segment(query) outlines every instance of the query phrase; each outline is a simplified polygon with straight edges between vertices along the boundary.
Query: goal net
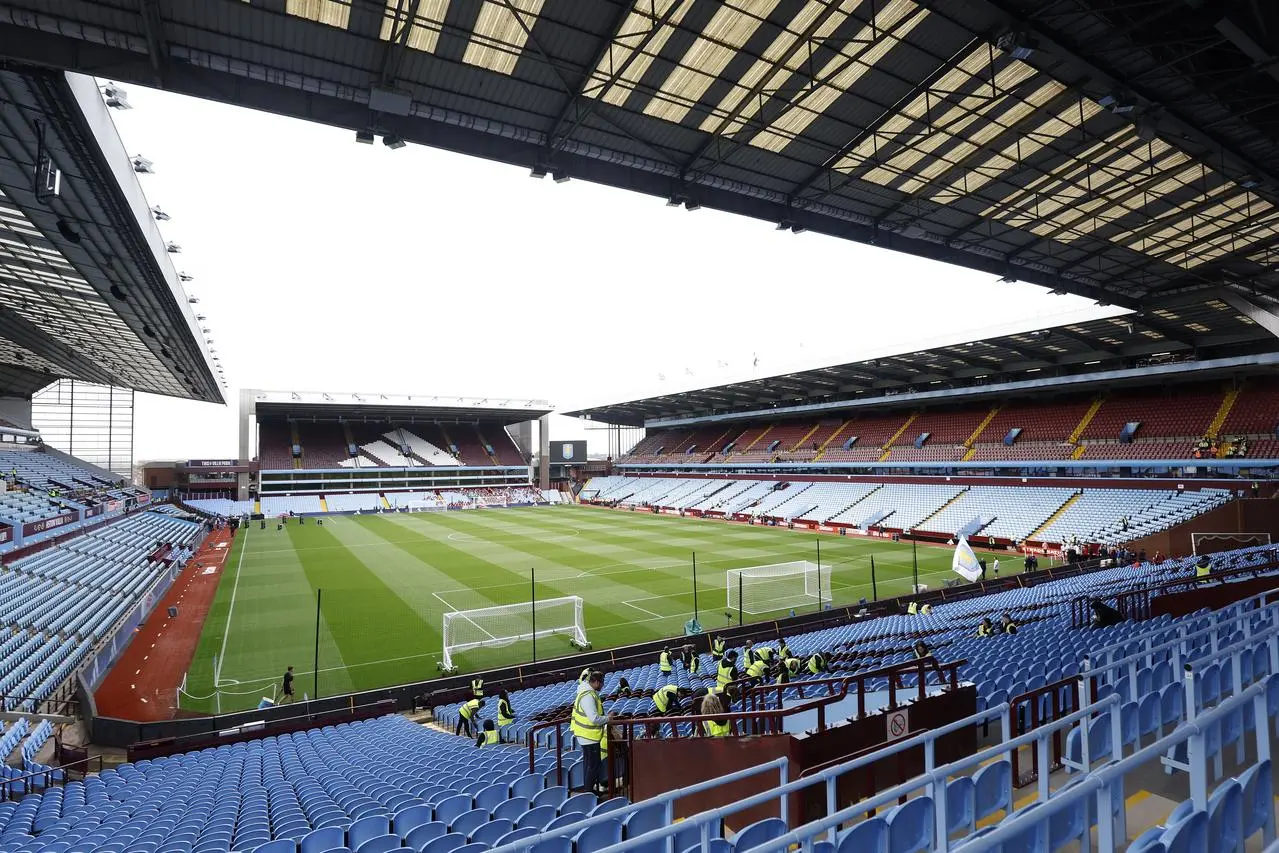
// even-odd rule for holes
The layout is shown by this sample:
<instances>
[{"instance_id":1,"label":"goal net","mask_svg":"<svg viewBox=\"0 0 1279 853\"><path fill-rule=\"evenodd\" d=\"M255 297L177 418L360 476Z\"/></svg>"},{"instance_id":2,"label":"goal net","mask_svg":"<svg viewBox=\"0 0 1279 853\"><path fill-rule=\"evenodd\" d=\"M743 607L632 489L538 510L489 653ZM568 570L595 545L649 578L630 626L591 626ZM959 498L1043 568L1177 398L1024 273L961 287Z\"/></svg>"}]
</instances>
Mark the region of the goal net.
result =
<instances>
[{"instance_id":1,"label":"goal net","mask_svg":"<svg viewBox=\"0 0 1279 853\"><path fill-rule=\"evenodd\" d=\"M728 608L732 611L740 610L746 614L757 615L784 609L815 605L830 600L830 568L806 560L727 570L726 577Z\"/></svg>"},{"instance_id":2,"label":"goal net","mask_svg":"<svg viewBox=\"0 0 1279 853\"><path fill-rule=\"evenodd\" d=\"M1191 533L1192 550L1195 555L1209 554L1251 547L1267 545L1271 544L1271 536L1267 533Z\"/></svg>"},{"instance_id":3,"label":"goal net","mask_svg":"<svg viewBox=\"0 0 1279 853\"><path fill-rule=\"evenodd\" d=\"M522 603L448 612L443 615L443 665L446 670L454 668L454 657L457 653L480 648L501 647L556 635L568 636L578 646L587 647L583 615L583 599L577 595Z\"/></svg>"}]
</instances>

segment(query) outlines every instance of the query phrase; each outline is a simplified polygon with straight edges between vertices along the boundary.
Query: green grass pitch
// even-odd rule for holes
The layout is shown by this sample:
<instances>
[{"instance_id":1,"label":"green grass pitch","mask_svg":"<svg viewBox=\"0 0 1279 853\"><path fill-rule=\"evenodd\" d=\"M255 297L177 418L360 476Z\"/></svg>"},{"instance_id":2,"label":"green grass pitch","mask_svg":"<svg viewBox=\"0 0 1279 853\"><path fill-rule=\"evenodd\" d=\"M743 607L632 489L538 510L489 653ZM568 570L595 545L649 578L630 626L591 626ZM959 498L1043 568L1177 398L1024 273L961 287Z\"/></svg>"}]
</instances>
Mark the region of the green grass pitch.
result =
<instances>
[{"instance_id":1,"label":"green grass pitch","mask_svg":"<svg viewBox=\"0 0 1279 853\"><path fill-rule=\"evenodd\" d=\"M707 632L727 625L725 582L727 569L798 560L815 561L819 538L822 566L831 566L831 596L836 605L871 597L870 557L874 556L880 598L908 593L912 578L911 544L579 506L560 506L430 513L327 517L324 525L289 523L283 532L254 525L236 537L179 700L183 710L201 712L242 710L273 694L286 666L295 666L298 695L325 696L436 677L441 650L444 612L530 601L530 568L536 568L538 598L581 595L588 638L596 650L680 634L693 609L691 558L696 551L700 619ZM455 663L464 671L530 660L531 643L455 654ZM951 576L951 548L918 547L920 582L934 588ZM567 638L553 637L538 641L538 660L572 653ZM1014 570L1012 555L1004 554L1004 575ZM786 615L788 609L754 618Z\"/></svg>"}]
</instances>

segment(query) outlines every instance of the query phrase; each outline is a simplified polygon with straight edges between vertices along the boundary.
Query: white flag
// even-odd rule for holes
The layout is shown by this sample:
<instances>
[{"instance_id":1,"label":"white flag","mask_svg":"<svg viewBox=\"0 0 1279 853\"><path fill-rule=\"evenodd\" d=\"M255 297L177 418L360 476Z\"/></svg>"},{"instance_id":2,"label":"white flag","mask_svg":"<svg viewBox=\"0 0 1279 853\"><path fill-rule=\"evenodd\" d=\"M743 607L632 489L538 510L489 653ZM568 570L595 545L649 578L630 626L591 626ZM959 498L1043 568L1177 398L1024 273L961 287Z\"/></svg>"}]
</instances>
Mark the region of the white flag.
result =
<instances>
[{"instance_id":1,"label":"white flag","mask_svg":"<svg viewBox=\"0 0 1279 853\"><path fill-rule=\"evenodd\" d=\"M954 553L952 567L955 572L971 582L975 582L980 578L981 570L977 558L966 537L961 537Z\"/></svg>"}]
</instances>

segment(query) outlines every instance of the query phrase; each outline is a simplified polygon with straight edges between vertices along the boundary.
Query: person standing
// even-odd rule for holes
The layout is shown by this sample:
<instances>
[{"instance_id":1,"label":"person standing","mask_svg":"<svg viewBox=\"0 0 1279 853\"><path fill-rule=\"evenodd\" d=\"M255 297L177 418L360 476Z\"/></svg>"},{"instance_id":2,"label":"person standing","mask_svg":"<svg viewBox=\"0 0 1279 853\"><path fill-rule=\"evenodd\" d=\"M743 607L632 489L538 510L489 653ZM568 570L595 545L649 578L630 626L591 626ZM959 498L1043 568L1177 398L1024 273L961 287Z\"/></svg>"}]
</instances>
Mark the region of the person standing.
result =
<instances>
[{"instance_id":1,"label":"person standing","mask_svg":"<svg viewBox=\"0 0 1279 853\"><path fill-rule=\"evenodd\" d=\"M293 685L294 679L293 666L288 666L282 680L282 699L281 704L288 704L294 702L294 689Z\"/></svg>"},{"instance_id":2,"label":"person standing","mask_svg":"<svg viewBox=\"0 0 1279 853\"><path fill-rule=\"evenodd\" d=\"M572 711L570 727L583 753L584 765L584 788L599 795L604 789L604 775L601 758L601 741L605 736L606 726L611 716L604 713L600 692L603 682L603 673L592 670L585 681L579 684Z\"/></svg>"},{"instance_id":3,"label":"person standing","mask_svg":"<svg viewBox=\"0 0 1279 853\"><path fill-rule=\"evenodd\" d=\"M497 724L500 729L511 724L515 721L515 715L511 705L507 691L504 689L499 692L497 715Z\"/></svg>"},{"instance_id":4,"label":"person standing","mask_svg":"<svg viewBox=\"0 0 1279 853\"><path fill-rule=\"evenodd\" d=\"M663 648L659 656L659 670L664 675L670 675L673 669L672 666L670 648Z\"/></svg>"}]
</instances>

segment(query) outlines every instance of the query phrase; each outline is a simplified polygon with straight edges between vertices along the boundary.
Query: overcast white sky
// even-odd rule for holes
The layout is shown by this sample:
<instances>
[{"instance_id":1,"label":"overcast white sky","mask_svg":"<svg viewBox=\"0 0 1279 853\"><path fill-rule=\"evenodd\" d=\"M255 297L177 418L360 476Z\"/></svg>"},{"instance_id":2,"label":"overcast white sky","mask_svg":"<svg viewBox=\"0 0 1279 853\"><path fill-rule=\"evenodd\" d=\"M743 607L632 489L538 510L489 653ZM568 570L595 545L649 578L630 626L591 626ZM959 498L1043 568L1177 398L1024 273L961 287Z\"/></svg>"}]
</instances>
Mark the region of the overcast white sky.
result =
<instances>
[{"instance_id":1,"label":"overcast white sky","mask_svg":"<svg viewBox=\"0 0 1279 853\"><path fill-rule=\"evenodd\" d=\"M356 143L351 132L130 86L131 111L113 113L128 151L152 159L156 174L140 176L148 198L173 216L160 229L184 248L173 260L187 273L232 386L227 407L139 395L135 422L136 460L235 456L238 387L544 398L562 410L914 349L943 338L953 342L1115 313L1073 296L1051 296L1041 288L810 233L778 232L768 223L715 212L667 208L662 200L576 181L533 180L526 170L414 145L395 151ZM588 436L581 422L560 417L552 425L555 439Z\"/></svg>"}]
</instances>

